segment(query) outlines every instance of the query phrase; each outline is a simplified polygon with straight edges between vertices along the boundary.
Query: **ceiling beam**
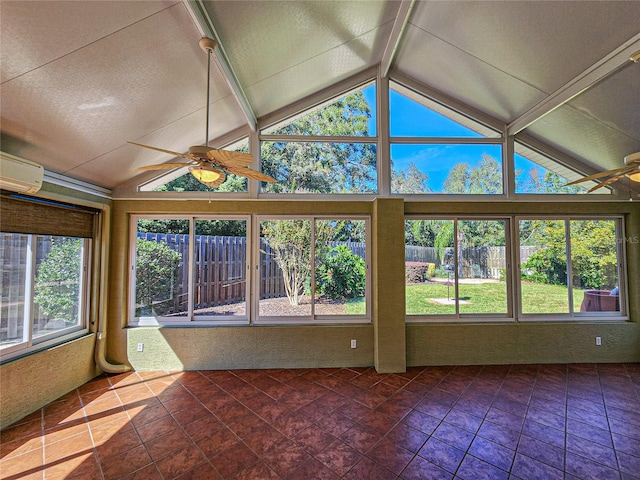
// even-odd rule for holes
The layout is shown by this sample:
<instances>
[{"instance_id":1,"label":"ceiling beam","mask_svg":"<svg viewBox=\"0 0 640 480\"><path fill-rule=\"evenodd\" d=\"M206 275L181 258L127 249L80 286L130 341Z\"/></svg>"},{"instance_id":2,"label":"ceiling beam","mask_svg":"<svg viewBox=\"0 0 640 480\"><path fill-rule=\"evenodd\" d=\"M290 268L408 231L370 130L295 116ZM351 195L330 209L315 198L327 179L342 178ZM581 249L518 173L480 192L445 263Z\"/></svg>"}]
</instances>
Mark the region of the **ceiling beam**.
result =
<instances>
[{"instance_id":1,"label":"ceiling beam","mask_svg":"<svg viewBox=\"0 0 640 480\"><path fill-rule=\"evenodd\" d=\"M640 32L620 46L541 101L507 125L507 135L514 135L522 131L533 123L557 108L565 104L578 95L630 62L630 57L640 50Z\"/></svg>"},{"instance_id":2,"label":"ceiling beam","mask_svg":"<svg viewBox=\"0 0 640 480\"><path fill-rule=\"evenodd\" d=\"M233 94L242 110L244 115L251 130L255 132L257 127L257 119L252 107L229 61L219 37L213 24L203 4L202 0L183 0L184 5L192 18L201 35L214 39L217 43L217 47L214 52L214 57L216 62L228 84L231 89Z\"/></svg>"},{"instance_id":3,"label":"ceiling beam","mask_svg":"<svg viewBox=\"0 0 640 480\"><path fill-rule=\"evenodd\" d=\"M404 31L407 24L415 3L415 0L402 0L399 7L398 11L381 60L381 77L387 77L390 69L393 62Z\"/></svg>"}]
</instances>

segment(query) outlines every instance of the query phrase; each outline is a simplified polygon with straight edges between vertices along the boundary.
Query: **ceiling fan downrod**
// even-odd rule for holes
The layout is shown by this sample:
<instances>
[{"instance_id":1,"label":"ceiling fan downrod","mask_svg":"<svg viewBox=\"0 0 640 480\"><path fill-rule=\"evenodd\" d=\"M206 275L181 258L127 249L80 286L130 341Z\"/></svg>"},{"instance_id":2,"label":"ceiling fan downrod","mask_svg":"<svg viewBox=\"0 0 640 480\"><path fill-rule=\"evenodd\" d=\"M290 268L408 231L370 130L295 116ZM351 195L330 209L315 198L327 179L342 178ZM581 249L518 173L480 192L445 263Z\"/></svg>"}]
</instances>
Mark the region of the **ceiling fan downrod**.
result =
<instances>
[{"instance_id":1,"label":"ceiling fan downrod","mask_svg":"<svg viewBox=\"0 0 640 480\"><path fill-rule=\"evenodd\" d=\"M216 45L216 41L208 37L204 37L199 40L199 45L207 54L207 81L206 108L206 121L205 144L206 147L209 147L209 141L210 101L210 82L211 74L210 76L211 64L211 57L217 44Z\"/></svg>"}]
</instances>

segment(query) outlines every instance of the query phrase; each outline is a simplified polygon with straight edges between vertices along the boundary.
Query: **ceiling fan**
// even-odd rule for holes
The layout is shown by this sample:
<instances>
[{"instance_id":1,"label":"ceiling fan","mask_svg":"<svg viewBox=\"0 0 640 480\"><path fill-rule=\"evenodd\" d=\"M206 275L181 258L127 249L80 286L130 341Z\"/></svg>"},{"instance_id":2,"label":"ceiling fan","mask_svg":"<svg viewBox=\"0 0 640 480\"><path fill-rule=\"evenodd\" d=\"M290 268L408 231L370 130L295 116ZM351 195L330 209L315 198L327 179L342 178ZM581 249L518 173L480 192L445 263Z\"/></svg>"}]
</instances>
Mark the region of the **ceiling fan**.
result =
<instances>
[{"instance_id":1,"label":"ceiling fan","mask_svg":"<svg viewBox=\"0 0 640 480\"><path fill-rule=\"evenodd\" d=\"M597 173L566 184L568 186L573 185L587 181L601 178L609 176L609 177L590 189L587 193L590 193L598 189L606 186L626 176L631 180L636 182L640 182L640 152L636 152L628 155L624 159L625 163L625 167L615 169Z\"/></svg>"},{"instance_id":2,"label":"ceiling fan","mask_svg":"<svg viewBox=\"0 0 640 480\"><path fill-rule=\"evenodd\" d=\"M186 154L181 153L133 142L126 142L134 145L168 154L189 160L189 163L167 163L150 165L137 168L142 171L152 170L173 169L183 167L188 167L191 174L201 183L213 188L220 186L226 179L227 172L233 174L265 182L277 182L274 178L247 167L252 163L253 157L247 153L211 148L208 144L209 139L210 79L211 57L216 46L215 40L204 36L199 42L199 46L208 54L207 88L206 127L205 146L191 146Z\"/></svg>"}]
</instances>

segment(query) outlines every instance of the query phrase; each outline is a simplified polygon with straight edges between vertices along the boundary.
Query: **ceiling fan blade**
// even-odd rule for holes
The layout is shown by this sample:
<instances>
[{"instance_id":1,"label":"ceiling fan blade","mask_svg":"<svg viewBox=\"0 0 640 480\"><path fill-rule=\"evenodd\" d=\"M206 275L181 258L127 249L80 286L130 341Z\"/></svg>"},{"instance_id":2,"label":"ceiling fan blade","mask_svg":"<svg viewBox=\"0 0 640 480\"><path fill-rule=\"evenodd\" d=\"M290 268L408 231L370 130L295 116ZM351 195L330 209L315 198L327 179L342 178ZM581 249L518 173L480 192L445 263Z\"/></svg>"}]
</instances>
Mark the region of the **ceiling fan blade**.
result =
<instances>
[{"instance_id":1,"label":"ceiling fan blade","mask_svg":"<svg viewBox=\"0 0 640 480\"><path fill-rule=\"evenodd\" d=\"M245 167L228 167L227 170L231 173L252 179L261 181L270 182L276 182L277 180L261 172Z\"/></svg>"},{"instance_id":2,"label":"ceiling fan blade","mask_svg":"<svg viewBox=\"0 0 640 480\"><path fill-rule=\"evenodd\" d=\"M173 169L177 168L193 166L193 164L187 163L165 163L163 164L157 164L139 167L135 170L143 171L152 170Z\"/></svg>"},{"instance_id":3,"label":"ceiling fan blade","mask_svg":"<svg viewBox=\"0 0 640 480\"><path fill-rule=\"evenodd\" d=\"M208 158L226 167L246 167L252 163L253 157L247 153L216 149L212 149L207 152Z\"/></svg>"},{"instance_id":4,"label":"ceiling fan blade","mask_svg":"<svg viewBox=\"0 0 640 480\"><path fill-rule=\"evenodd\" d=\"M164 153L175 156L187 159L198 162L199 159L193 155L185 154L168 150L155 147L137 143L133 142L127 142L127 143L141 147Z\"/></svg>"},{"instance_id":5,"label":"ceiling fan blade","mask_svg":"<svg viewBox=\"0 0 640 480\"><path fill-rule=\"evenodd\" d=\"M616 181L625 176L626 172L625 172L615 175L614 175L610 178L603 181L598 184L590 189L587 193L590 193L598 189L606 186Z\"/></svg>"},{"instance_id":6,"label":"ceiling fan blade","mask_svg":"<svg viewBox=\"0 0 640 480\"><path fill-rule=\"evenodd\" d=\"M618 173L624 174L623 172L631 167L630 166L621 167L621 168L600 172L596 173L582 178L566 184L567 186L576 184L595 179L604 177L609 175L620 174Z\"/></svg>"}]
</instances>

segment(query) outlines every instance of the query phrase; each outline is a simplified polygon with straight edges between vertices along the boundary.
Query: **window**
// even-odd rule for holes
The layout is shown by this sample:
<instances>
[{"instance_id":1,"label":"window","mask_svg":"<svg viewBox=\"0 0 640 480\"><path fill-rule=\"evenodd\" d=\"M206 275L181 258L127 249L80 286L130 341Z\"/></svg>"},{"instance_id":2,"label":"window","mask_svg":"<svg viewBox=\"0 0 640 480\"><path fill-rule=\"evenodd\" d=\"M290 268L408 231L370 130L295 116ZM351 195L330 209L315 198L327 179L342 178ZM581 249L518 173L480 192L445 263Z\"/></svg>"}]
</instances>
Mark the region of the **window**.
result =
<instances>
[{"instance_id":1,"label":"window","mask_svg":"<svg viewBox=\"0 0 640 480\"><path fill-rule=\"evenodd\" d=\"M390 112L391 192L395 194L503 194L502 139L498 132L414 92L400 85L392 83L390 93Z\"/></svg>"},{"instance_id":2,"label":"window","mask_svg":"<svg viewBox=\"0 0 640 480\"><path fill-rule=\"evenodd\" d=\"M566 183L580 179L581 175L573 170L561 164L549 156L533 148L515 141L514 163L515 167L515 193L520 194L584 194L592 187L597 186L596 182L585 182L578 185L566 186ZM610 194L612 189L606 188L600 188L593 193Z\"/></svg>"},{"instance_id":3,"label":"window","mask_svg":"<svg viewBox=\"0 0 640 480\"><path fill-rule=\"evenodd\" d=\"M237 324L248 324L252 318L265 323L294 322L332 322L369 321L368 291L369 281L367 236L370 222L365 218L304 217L300 218L259 218L256 239L255 265L251 269L250 218L214 217L140 216L133 218L135 247L132 252L131 293L132 325L183 324L187 322ZM251 316L249 291L255 291L255 313Z\"/></svg>"},{"instance_id":4,"label":"window","mask_svg":"<svg viewBox=\"0 0 640 480\"><path fill-rule=\"evenodd\" d=\"M355 218L259 218L260 242L258 292L258 322L297 321L301 322L320 321L368 321L368 279L367 250L368 220Z\"/></svg>"},{"instance_id":5,"label":"window","mask_svg":"<svg viewBox=\"0 0 640 480\"><path fill-rule=\"evenodd\" d=\"M287 194L373 194L377 192L377 170L375 98L375 85L372 84L351 92L339 99L320 106L313 110L261 131L261 164L263 172L277 179L277 183L263 183L262 191L266 193Z\"/></svg>"},{"instance_id":6,"label":"window","mask_svg":"<svg viewBox=\"0 0 640 480\"><path fill-rule=\"evenodd\" d=\"M507 240L509 236L509 219L424 218L420 219L409 219L405 221L405 266L406 288L406 312L410 321L422 320L442 315L456 317L473 314L475 319L482 316L505 317L510 315L507 261L510 255Z\"/></svg>"},{"instance_id":7,"label":"window","mask_svg":"<svg viewBox=\"0 0 640 480\"><path fill-rule=\"evenodd\" d=\"M248 218L206 217L138 217L134 218L135 226L135 250L132 261L132 289L134 324L140 325L191 321L244 323L248 322L247 296L248 244Z\"/></svg>"},{"instance_id":8,"label":"window","mask_svg":"<svg viewBox=\"0 0 640 480\"><path fill-rule=\"evenodd\" d=\"M548 314L558 314L582 316L621 316L624 310L624 288L621 275L623 237L621 230L621 220L616 218L565 218L561 219L519 219L521 312L525 315Z\"/></svg>"},{"instance_id":9,"label":"window","mask_svg":"<svg viewBox=\"0 0 640 480\"><path fill-rule=\"evenodd\" d=\"M87 279L90 239L50 235L37 235L2 232L0 240L0 252L2 259L2 303L0 311L0 352L3 356L28 351L46 342L83 329L86 324L87 310Z\"/></svg>"},{"instance_id":10,"label":"window","mask_svg":"<svg viewBox=\"0 0 640 480\"><path fill-rule=\"evenodd\" d=\"M0 259L2 267L0 317L0 357L3 361L33 352L77 337L87 332L90 300L91 254L94 244L94 223L98 217L96 210L54 201L40 199L19 194L5 194L0 201Z\"/></svg>"}]
</instances>

